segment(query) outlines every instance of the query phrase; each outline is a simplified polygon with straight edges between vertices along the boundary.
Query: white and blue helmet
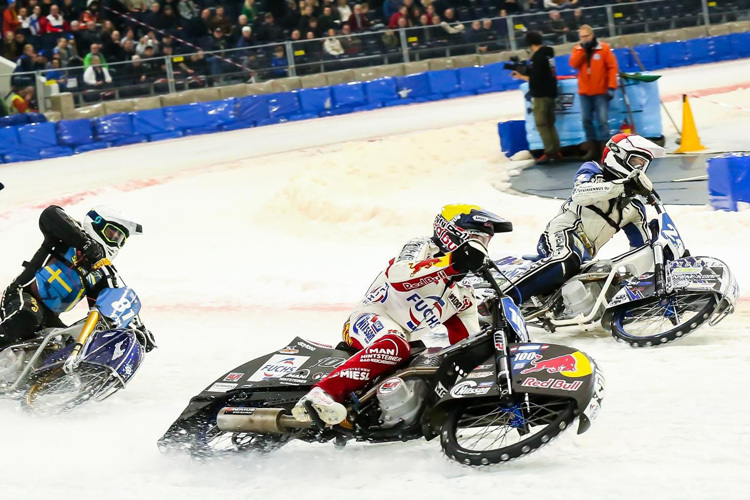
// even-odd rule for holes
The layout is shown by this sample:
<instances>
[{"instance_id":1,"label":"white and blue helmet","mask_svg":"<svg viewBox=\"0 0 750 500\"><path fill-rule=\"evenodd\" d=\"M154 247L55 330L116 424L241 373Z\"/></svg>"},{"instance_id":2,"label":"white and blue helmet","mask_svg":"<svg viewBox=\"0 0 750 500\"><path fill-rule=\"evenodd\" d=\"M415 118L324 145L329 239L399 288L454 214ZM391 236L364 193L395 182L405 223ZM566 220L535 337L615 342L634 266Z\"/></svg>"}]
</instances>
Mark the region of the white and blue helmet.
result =
<instances>
[{"instance_id":1,"label":"white and blue helmet","mask_svg":"<svg viewBox=\"0 0 750 500\"><path fill-rule=\"evenodd\" d=\"M99 206L90 210L83 219L83 228L86 234L102 246L106 256L110 261L114 259L129 237L133 235L138 235L142 234L142 228L141 224L134 222L116 209L108 206Z\"/></svg>"}]
</instances>

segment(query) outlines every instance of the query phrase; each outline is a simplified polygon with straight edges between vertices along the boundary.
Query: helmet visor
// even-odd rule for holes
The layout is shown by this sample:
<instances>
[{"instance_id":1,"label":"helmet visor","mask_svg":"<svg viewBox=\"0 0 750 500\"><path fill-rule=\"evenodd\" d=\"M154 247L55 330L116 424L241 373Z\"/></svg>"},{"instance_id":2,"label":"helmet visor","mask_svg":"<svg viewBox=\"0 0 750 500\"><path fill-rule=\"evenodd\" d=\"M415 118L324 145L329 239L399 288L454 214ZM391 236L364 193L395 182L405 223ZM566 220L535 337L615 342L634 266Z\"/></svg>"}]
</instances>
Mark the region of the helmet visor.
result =
<instances>
[{"instance_id":1,"label":"helmet visor","mask_svg":"<svg viewBox=\"0 0 750 500\"><path fill-rule=\"evenodd\" d=\"M466 236L466 241L474 240L478 241L484 245L482 246L488 247L490 241L492 236L486 233L479 231L474 231L470 230L465 232Z\"/></svg>"},{"instance_id":2,"label":"helmet visor","mask_svg":"<svg viewBox=\"0 0 750 500\"><path fill-rule=\"evenodd\" d=\"M111 223L106 223L102 229L100 233L105 242L111 246L114 246L118 248L122 248L127 238L127 235L122 229Z\"/></svg>"},{"instance_id":3,"label":"helmet visor","mask_svg":"<svg viewBox=\"0 0 750 500\"><path fill-rule=\"evenodd\" d=\"M634 169L641 170L645 171L648 166L651 160L645 157L636 154L632 154L628 156L627 164Z\"/></svg>"}]
</instances>

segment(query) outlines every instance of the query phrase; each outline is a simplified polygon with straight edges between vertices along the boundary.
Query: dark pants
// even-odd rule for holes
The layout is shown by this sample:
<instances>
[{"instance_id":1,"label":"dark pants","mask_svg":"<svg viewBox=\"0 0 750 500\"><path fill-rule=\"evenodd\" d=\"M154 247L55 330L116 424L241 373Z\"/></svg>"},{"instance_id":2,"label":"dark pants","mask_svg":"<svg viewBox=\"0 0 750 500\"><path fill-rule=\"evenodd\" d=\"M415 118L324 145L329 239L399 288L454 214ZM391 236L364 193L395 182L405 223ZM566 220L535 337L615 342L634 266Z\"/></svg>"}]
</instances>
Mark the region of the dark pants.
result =
<instances>
[{"instance_id":1,"label":"dark pants","mask_svg":"<svg viewBox=\"0 0 750 500\"><path fill-rule=\"evenodd\" d=\"M608 118L608 110L609 102L606 94L592 95L587 95L579 94L581 107L583 127L588 141L598 141L605 142L610 138ZM596 119L596 127L593 125Z\"/></svg>"},{"instance_id":2,"label":"dark pants","mask_svg":"<svg viewBox=\"0 0 750 500\"><path fill-rule=\"evenodd\" d=\"M555 98L549 97L533 97L533 111L536 127L541 137L544 147L544 153L549 156L553 155L560 151L560 141L555 126Z\"/></svg>"},{"instance_id":3,"label":"dark pants","mask_svg":"<svg viewBox=\"0 0 750 500\"><path fill-rule=\"evenodd\" d=\"M0 349L12 344L28 340L34 337L37 332L43 328L50 327L60 327L65 326L56 315L39 301L25 288L16 288L12 286L5 291L0 308Z\"/></svg>"}]
</instances>

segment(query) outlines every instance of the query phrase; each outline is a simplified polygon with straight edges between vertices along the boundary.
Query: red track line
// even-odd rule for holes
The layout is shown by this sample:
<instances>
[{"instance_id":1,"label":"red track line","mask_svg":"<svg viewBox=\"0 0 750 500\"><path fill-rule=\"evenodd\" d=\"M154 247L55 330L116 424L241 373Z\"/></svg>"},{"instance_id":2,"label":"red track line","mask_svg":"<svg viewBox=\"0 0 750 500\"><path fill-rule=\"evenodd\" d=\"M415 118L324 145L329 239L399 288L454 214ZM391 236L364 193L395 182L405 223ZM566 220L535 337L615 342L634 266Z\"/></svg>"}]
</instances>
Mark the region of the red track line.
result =
<instances>
[{"instance_id":1,"label":"red track line","mask_svg":"<svg viewBox=\"0 0 750 500\"><path fill-rule=\"evenodd\" d=\"M725 86L693 90L674 94L669 94L662 96L662 102L669 102L681 100L683 95L686 94L692 96L701 97L711 95L726 93L746 88L750 88L750 81L741 83Z\"/></svg>"}]
</instances>

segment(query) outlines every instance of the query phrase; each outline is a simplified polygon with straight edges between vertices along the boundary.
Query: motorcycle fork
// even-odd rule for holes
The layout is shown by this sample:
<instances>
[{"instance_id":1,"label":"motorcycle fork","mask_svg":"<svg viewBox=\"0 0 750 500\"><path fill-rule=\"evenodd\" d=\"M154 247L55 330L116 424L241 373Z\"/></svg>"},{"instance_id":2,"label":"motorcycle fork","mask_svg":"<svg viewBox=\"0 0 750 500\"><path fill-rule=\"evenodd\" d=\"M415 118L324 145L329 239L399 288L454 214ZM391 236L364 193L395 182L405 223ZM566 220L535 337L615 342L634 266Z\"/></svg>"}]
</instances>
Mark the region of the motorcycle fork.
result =
<instances>
[{"instance_id":1,"label":"motorcycle fork","mask_svg":"<svg viewBox=\"0 0 750 500\"><path fill-rule=\"evenodd\" d=\"M658 242L653 244L654 262L654 281L655 293L657 297L661 297L665 295L665 289L666 285L664 265L664 253L662 245Z\"/></svg>"}]
</instances>

